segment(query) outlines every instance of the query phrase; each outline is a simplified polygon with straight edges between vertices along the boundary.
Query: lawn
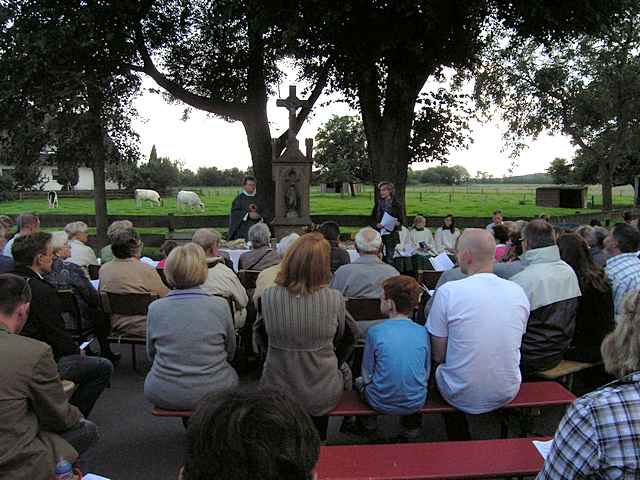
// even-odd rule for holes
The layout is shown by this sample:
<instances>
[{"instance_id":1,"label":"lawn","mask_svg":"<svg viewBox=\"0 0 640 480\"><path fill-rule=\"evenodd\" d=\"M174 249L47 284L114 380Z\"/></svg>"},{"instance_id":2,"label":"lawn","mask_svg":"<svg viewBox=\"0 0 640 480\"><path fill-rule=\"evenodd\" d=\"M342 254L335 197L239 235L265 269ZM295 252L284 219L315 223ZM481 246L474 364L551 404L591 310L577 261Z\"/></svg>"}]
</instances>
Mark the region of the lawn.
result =
<instances>
[{"instance_id":1,"label":"lawn","mask_svg":"<svg viewBox=\"0 0 640 480\"><path fill-rule=\"evenodd\" d=\"M535 206L535 187L526 185L505 186L486 185L482 186L447 187L409 187L406 195L407 211L409 215L421 214L435 216L451 213L457 216L476 217L489 217L495 209L502 209L506 216L512 218L533 216L544 213L550 215L563 215L575 213L576 209L563 209L541 208ZM337 194L324 194L313 188L310 200L312 214L323 215L367 215L371 213L373 193L369 190L361 193L356 197L343 197ZM0 214L14 215L24 212L70 214L95 214L93 199L60 199L60 208L53 210L48 209L47 200L42 199L19 200L0 203ZM150 205L137 208L133 199L110 200L108 206L110 215L164 215L171 213L182 215L202 215L200 212L177 212L175 197L163 198L163 207L154 207ZM201 190L201 198L205 206L205 215L228 215L231 203L238 191L236 188L206 188ZM633 201L632 191L620 190L615 193L614 200L616 204L631 205ZM597 205L601 201L597 187L589 190L589 200L594 199Z\"/></svg>"}]
</instances>

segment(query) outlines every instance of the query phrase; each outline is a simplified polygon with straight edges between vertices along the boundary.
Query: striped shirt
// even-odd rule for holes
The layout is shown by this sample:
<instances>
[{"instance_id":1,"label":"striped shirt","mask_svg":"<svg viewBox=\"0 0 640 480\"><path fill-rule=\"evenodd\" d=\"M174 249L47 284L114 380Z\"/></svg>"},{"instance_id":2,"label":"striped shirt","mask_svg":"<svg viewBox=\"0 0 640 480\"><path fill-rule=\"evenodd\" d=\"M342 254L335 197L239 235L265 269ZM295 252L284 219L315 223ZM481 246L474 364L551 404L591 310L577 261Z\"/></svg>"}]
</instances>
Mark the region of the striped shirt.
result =
<instances>
[{"instance_id":1,"label":"striped shirt","mask_svg":"<svg viewBox=\"0 0 640 480\"><path fill-rule=\"evenodd\" d=\"M582 478L613 479L636 479L640 477L640 454L638 450L640 439L640 372L636 372L580 398L568 409L557 431L543 469L536 480L575 479Z\"/></svg>"},{"instance_id":2,"label":"striped shirt","mask_svg":"<svg viewBox=\"0 0 640 480\"><path fill-rule=\"evenodd\" d=\"M640 260L637 256L637 253L623 253L607 260L605 270L612 284L616 316L622 313L623 301L626 294L632 291L640 290Z\"/></svg>"}]
</instances>

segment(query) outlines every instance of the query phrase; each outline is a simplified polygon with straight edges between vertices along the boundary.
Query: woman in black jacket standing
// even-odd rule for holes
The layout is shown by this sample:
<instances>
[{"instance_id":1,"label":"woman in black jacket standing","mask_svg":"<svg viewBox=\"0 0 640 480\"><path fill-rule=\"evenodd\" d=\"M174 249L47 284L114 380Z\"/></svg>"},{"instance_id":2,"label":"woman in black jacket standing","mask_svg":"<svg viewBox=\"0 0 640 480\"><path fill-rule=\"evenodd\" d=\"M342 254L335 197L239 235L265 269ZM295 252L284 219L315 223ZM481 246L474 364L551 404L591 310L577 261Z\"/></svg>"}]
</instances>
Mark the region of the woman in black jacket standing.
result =
<instances>
[{"instance_id":1,"label":"woman in black jacket standing","mask_svg":"<svg viewBox=\"0 0 640 480\"><path fill-rule=\"evenodd\" d=\"M381 234L384 247L384 261L393 265L393 259L395 247L400 241L399 234L402 222L402 209L400 204L395 197L395 188L392 182L383 181L378 184L379 195L380 195L378 203L374 208L373 213L376 223L376 228ZM393 228L385 227L382 222L385 213L397 219Z\"/></svg>"}]
</instances>

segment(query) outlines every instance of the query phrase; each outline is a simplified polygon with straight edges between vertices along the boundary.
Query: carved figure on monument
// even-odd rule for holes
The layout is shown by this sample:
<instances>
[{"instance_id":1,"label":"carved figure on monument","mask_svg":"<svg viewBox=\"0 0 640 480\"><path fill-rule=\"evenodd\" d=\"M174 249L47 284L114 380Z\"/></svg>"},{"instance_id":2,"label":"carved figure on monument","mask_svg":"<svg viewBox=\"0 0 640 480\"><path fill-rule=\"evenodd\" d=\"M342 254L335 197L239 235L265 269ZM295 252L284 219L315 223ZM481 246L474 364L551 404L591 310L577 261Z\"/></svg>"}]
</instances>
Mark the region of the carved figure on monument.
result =
<instances>
[{"instance_id":1,"label":"carved figure on monument","mask_svg":"<svg viewBox=\"0 0 640 480\"><path fill-rule=\"evenodd\" d=\"M298 218L300 215L300 197L297 186L300 179L297 173L293 168L287 174L286 182L288 185L285 195L285 218Z\"/></svg>"}]
</instances>

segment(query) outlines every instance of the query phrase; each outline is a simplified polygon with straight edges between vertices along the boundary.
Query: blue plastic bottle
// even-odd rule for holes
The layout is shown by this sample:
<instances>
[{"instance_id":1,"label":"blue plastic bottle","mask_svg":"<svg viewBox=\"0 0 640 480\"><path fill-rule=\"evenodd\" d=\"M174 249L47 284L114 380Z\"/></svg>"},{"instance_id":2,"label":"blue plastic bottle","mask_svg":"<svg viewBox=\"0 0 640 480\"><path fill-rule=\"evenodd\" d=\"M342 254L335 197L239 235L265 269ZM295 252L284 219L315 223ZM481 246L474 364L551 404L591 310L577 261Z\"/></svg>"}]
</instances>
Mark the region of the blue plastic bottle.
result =
<instances>
[{"instance_id":1,"label":"blue plastic bottle","mask_svg":"<svg viewBox=\"0 0 640 480\"><path fill-rule=\"evenodd\" d=\"M64 459L60 459L56 465L55 470L55 480L74 480L74 475L73 468L70 462Z\"/></svg>"}]
</instances>

